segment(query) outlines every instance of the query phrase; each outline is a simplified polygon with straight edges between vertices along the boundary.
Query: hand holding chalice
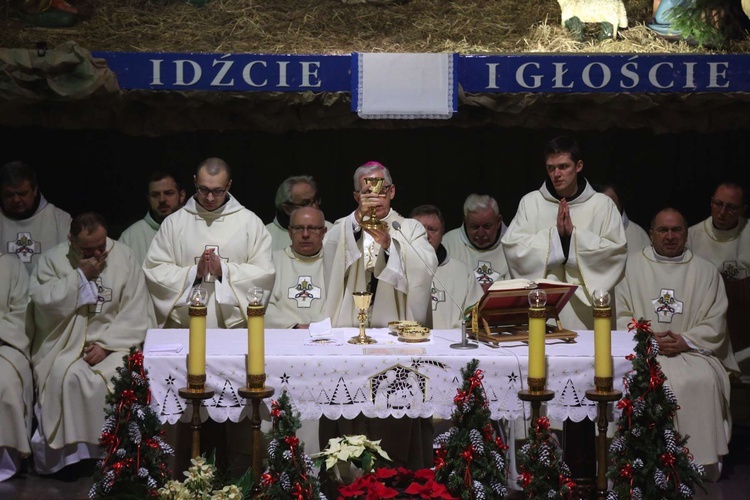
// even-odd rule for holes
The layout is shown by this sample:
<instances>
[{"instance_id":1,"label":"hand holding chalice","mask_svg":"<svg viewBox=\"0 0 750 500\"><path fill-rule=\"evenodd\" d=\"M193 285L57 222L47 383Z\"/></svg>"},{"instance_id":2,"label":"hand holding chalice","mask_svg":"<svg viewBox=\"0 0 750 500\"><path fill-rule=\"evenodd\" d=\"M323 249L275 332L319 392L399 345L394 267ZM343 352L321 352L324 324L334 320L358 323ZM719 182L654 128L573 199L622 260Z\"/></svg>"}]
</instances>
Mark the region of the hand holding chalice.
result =
<instances>
[{"instance_id":1,"label":"hand holding chalice","mask_svg":"<svg viewBox=\"0 0 750 500\"><path fill-rule=\"evenodd\" d=\"M372 206L369 214L363 214L362 216L361 225L366 228L371 229L383 229L388 226L382 221L378 219L376 212L376 207ZM367 192L377 195L382 191L385 179L381 177L370 177L362 179L365 184L369 188Z\"/></svg>"}]
</instances>

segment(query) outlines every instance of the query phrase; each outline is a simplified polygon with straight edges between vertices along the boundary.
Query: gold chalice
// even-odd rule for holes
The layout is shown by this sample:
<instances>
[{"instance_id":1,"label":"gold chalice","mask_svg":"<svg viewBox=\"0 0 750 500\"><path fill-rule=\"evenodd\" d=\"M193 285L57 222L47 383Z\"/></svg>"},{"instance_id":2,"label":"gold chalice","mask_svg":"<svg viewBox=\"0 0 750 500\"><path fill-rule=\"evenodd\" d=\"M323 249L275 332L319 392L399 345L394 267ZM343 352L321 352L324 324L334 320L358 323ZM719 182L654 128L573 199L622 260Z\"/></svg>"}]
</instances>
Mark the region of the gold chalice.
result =
<instances>
[{"instance_id":1,"label":"gold chalice","mask_svg":"<svg viewBox=\"0 0 750 500\"><path fill-rule=\"evenodd\" d=\"M367 314L372 298L372 293L368 292L354 292L353 295L355 306L359 311L357 317L359 324L359 335L351 338L347 341L352 344L369 344L376 343L376 340L366 335L365 330L365 324L367 320Z\"/></svg>"},{"instance_id":2,"label":"gold chalice","mask_svg":"<svg viewBox=\"0 0 750 500\"><path fill-rule=\"evenodd\" d=\"M370 214L362 217L361 225L366 228L371 229L383 229L388 226L382 221L377 218L375 206L373 207ZM367 178L364 178L364 182L369 186L369 192L376 194L379 194L382 190L385 179L380 177L371 177Z\"/></svg>"}]
</instances>

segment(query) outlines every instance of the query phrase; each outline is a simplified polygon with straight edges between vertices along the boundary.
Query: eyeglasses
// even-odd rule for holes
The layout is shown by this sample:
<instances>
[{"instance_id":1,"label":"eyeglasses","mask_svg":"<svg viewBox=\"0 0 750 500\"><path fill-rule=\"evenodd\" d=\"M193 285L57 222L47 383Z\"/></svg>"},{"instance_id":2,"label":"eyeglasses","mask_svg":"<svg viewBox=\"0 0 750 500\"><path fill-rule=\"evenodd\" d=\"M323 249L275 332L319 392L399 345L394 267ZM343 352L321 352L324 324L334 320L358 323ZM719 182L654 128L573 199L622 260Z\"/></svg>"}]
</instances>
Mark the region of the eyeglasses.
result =
<instances>
[{"instance_id":1,"label":"eyeglasses","mask_svg":"<svg viewBox=\"0 0 750 500\"><path fill-rule=\"evenodd\" d=\"M712 206L718 210L716 211L720 211L726 209L727 213L733 214L739 211L742 207L737 205L725 203L718 200L712 199L711 202Z\"/></svg>"},{"instance_id":2,"label":"eyeglasses","mask_svg":"<svg viewBox=\"0 0 750 500\"><path fill-rule=\"evenodd\" d=\"M292 233L297 234L303 233L305 230L311 234L319 235L326 226L313 226L293 225L295 226L288 226Z\"/></svg>"},{"instance_id":3,"label":"eyeglasses","mask_svg":"<svg viewBox=\"0 0 750 500\"><path fill-rule=\"evenodd\" d=\"M208 194L212 194L216 198L223 196L227 191L226 187L224 188L220 188L210 189L206 187L195 185L196 189L199 194L203 196L208 196Z\"/></svg>"},{"instance_id":4,"label":"eyeglasses","mask_svg":"<svg viewBox=\"0 0 750 500\"><path fill-rule=\"evenodd\" d=\"M318 204L319 206L320 202L318 199L304 199L299 203L295 203L291 201L284 202L284 204L293 207L300 208L309 207Z\"/></svg>"}]
</instances>

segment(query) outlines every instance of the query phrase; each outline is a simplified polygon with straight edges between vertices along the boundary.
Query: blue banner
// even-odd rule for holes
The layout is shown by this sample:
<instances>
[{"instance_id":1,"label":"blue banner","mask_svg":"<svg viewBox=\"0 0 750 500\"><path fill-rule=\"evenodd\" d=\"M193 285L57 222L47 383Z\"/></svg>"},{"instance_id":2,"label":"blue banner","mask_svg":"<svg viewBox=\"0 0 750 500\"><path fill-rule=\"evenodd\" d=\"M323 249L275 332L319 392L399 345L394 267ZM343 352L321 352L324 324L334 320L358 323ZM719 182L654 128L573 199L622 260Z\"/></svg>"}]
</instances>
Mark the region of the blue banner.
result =
<instances>
[{"instance_id":1,"label":"blue banner","mask_svg":"<svg viewBox=\"0 0 750 500\"><path fill-rule=\"evenodd\" d=\"M597 92L620 93L642 93L745 92L750 91L750 55L702 55L686 54L664 55L637 55L629 54L607 55L525 55L464 56L460 59L459 80L465 92L537 93L588 93Z\"/></svg>"},{"instance_id":2,"label":"blue banner","mask_svg":"<svg viewBox=\"0 0 750 500\"><path fill-rule=\"evenodd\" d=\"M282 55L254 54L155 53L93 52L93 56L104 58L117 76L121 89L221 91L246 92L251 91L274 92L297 92L312 91L319 92L350 91L350 55Z\"/></svg>"},{"instance_id":3,"label":"blue banner","mask_svg":"<svg viewBox=\"0 0 750 500\"><path fill-rule=\"evenodd\" d=\"M568 54L564 55L511 54L484 56L458 56L458 83L466 93L643 93L750 92L750 54L717 55L680 54L668 55L635 55L631 54L601 55ZM351 92L352 55L211 54L95 52L94 56L106 59L109 66L116 74L122 89L289 92Z\"/></svg>"}]
</instances>

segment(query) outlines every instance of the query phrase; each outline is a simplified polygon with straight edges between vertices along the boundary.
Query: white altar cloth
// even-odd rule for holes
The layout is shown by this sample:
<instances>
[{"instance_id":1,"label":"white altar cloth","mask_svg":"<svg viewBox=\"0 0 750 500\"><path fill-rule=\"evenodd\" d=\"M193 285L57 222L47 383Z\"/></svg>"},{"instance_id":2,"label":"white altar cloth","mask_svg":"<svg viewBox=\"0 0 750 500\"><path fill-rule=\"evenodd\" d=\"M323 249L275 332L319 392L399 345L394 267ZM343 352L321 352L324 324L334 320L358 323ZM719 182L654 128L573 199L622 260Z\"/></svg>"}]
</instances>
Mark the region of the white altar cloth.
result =
<instances>
[{"instance_id":1,"label":"white altar cloth","mask_svg":"<svg viewBox=\"0 0 750 500\"><path fill-rule=\"evenodd\" d=\"M522 342L501 343L499 349L480 344L478 349L462 350L450 348L450 344L460 341L459 330L433 330L429 343L405 344L384 329L370 329L366 332L379 342L365 346L347 344L346 340L359 332L354 328L333 329L333 335L342 345L309 345L308 330L265 330L267 386L275 388L274 399L286 389L302 420L317 420L323 415L331 419L356 417L360 413L368 417L435 417L449 419L453 410L453 399L462 383L460 371L473 358L477 358L484 375L483 383L493 419L515 419L530 416L530 406L517 398L517 391L526 388L528 347ZM547 415L552 418L578 421L596 418L596 405L585 397L585 391L593 387L594 361L593 331L581 331L574 344L551 339L546 343L547 365L547 387L555 392L554 399L547 403ZM233 423L249 416L250 407L237 393L245 384L245 356L247 352L247 330L208 330L206 356L207 388L215 391L214 397L205 401L201 418L222 422L230 419ZM188 349L188 329L154 329L148 331L144 347L144 363L149 375L153 406L163 422L189 421L186 402L178 394L178 390L186 386L186 356ZM615 389L622 390L622 377L632 366L624 357L633 352L633 333L617 331L611 334Z\"/></svg>"}]
</instances>

